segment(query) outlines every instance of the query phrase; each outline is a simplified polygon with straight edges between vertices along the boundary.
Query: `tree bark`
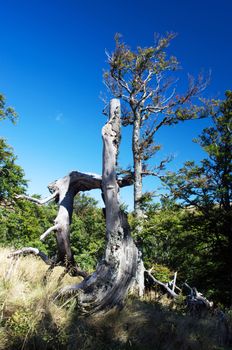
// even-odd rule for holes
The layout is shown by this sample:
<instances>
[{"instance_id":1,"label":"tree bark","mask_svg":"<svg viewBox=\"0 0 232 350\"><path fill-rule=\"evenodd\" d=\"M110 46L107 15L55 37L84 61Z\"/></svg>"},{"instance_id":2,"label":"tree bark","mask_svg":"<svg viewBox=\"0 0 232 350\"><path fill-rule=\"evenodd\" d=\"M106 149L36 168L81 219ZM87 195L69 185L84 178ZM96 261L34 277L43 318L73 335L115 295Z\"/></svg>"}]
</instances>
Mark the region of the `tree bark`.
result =
<instances>
[{"instance_id":1,"label":"tree bark","mask_svg":"<svg viewBox=\"0 0 232 350\"><path fill-rule=\"evenodd\" d=\"M58 203L58 212L54 221L54 225L46 230L40 237L41 241L45 240L47 236L55 231L55 235L57 244L57 253L56 257L46 258L46 264L54 267L57 265L65 267L68 273L74 276L78 275L84 277L88 276L86 272L79 269L75 262L70 243L70 225L72 220L73 204L74 198L77 193L81 191L86 191L94 189L101 189L102 185L102 179L101 175L72 171L66 176L55 181L48 186L51 196L44 199L40 199L23 195L16 196L16 199L23 199L28 200L37 204L42 205L54 200ZM9 257L11 257L19 255L34 254L38 256L45 261L44 258L45 254L36 248L29 247L25 247L10 254ZM117 179L118 186L122 187L130 185L134 182L131 176L125 176L127 177Z\"/></svg>"},{"instance_id":2,"label":"tree bark","mask_svg":"<svg viewBox=\"0 0 232 350\"><path fill-rule=\"evenodd\" d=\"M102 132L103 142L103 164L102 185L103 197L106 208L106 244L105 253L94 274L87 278L79 284L64 289L62 293L79 291L79 302L83 310L90 313L106 310L115 306L121 306L126 295L129 289L139 289L141 295L144 287L144 281L143 270L140 271L143 277L136 280L136 274L140 259L140 254L131 237L126 214L120 210L119 195L119 188L116 173L116 168L118 149L120 138L120 102L116 99L112 99L110 106L110 116L109 120L103 128Z\"/></svg>"},{"instance_id":3,"label":"tree bark","mask_svg":"<svg viewBox=\"0 0 232 350\"><path fill-rule=\"evenodd\" d=\"M56 260L50 259L35 248L24 248L11 254L14 256L22 254L35 254L39 256L47 263L55 266L57 264L64 266L73 275L79 275L85 278L80 284L65 288L62 292L66 292L79 291L79 301L81 306L84 311L95 312L102 310L106 310L115 306L121 306L126 295L129 289L137 292L141 297L144 289L144 269L142 260L139 252L131 237L126 214L120 210L119 193L119 188L133 184L133 180L129 175L119 180L116 173L118 149L120 141L120 102L116 99L112 99L110 105L110 113L108 121L102 130L103 146L103 166L102 177L94 174L88 174L75 171L60 179L55 181L49 185L49 189L52 195L44 200L40 200L26 196L18 196L18 198L23 198L41 204L55 199L58 203L59 207L57 215L54 221L54 225L41 235L40 239L44 240L51 232L55 231L58 252ZM79 270L75 263L72 251L70 245L70 233L69 229L72 218L74 196L79 192L89 190L101 187L105 204L106 224L106 244L104 256L98 265L95 273L87 277L85 272Z\"/></svg>"},{"instance_id":4,"label":"tree bark","mask_svg":"<svg viewBox=\"0 0 232 350\"><path fill-rule=\"evenodd\" d=\"M139 220L142 216L141 204L142 190L142 163L140 151L139 147L140 141L140 137L141 117L138 112L136 113L135 114L135 118L133 132L132 148L133 150L134 172L134 209L135 217Z\"/></svg>"}]
</instances>

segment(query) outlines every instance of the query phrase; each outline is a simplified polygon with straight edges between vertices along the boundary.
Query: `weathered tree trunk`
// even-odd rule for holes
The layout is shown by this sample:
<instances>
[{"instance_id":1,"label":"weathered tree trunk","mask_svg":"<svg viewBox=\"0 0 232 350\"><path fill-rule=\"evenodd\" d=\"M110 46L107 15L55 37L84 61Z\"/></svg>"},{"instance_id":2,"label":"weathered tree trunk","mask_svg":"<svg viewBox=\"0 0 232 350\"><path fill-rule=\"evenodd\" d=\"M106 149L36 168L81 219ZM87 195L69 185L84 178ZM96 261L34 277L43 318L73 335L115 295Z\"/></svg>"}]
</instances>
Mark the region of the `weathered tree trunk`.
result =
<instances>
[{"instance_id":1,"label":"weathered tree trunk","mask_svg":"<svg viewBox=\"0 0 232 350\"><path fill-rule=\"evenodd\" d=\"M54 225L47 230L40 236L40 240L44 241L46 237L54 231L57 243L57 252L56 256L50 258L36 248L30 247L23 248L11 253L9 257L19 255L32 254L36 255L43 259L52 268L57 265L64 266L68 273L74 276L78 275L83 277L87 276L86 272L80 270L76 264L74 258L70 245L70 225L72 220L73 204L74 198L77 193L81 191L86 191L94 189L101 189L102 183L102 177L99 175L86 173L82 173L77 171L73 171L66 176L55 181L48 186L51 193L51 196L43 200L32 197L21 195L17 196L18 199L25 199L36 203L37 204L42 205L50 201L55 200L58 202L58 212L54 221ZM132 184L133 180L128 176L118 180L118 186L123 187Z\"/></svg>"},{"instance_id":2,"label":"weathered tree trunk","mask_svg":"<svg viewBox=\"0 0 232 350\"><path fill-rule=\"evenodd\" d=\"M133 136L132 144L134 161L134 209L135 217L139 220L142 216L141 204L142 190L142 166L141 153L139 147L140 143L140 139L141 117L138 113L134 116L136 116L136 120L134 121Z\"/></svg>"},{"instance_id":3,"label":"weathered tree trunk","mask_svg":"<svg viewBox=\"0 0 232 350\"><path fill-rule=\"evenodd\" d=\"M106 244L105 253L94 274L83 281L80 284L65 288L62 292L75 291L79 290L79 301L83 310L90 312L95 312L121 305L129 289L135 289L135 285L142 295L144 284L144 278L142 269L140 272L140 279L136 278L140 257L138 250L133 241L130 234L130 228L128 224L126 215L120 210L119 195L119 187L117 182L116 169L117 156L120 139L120 104L118 99L112 99L110 106L110 116L109 120L102 130L103 144L103 163L102 186L103 196L106 208Z\"/></svg>"},{"instance_id":4,"label":"weathered tree trunk","mask_svg":"<svg viewBox=\"0 0 232 350\"><path fill-rule=\"evenodd\" d=\"M51 232L55 231L58 253L56 259L50 259L36 248L23 248L11 254L12 256L23 254L34 254L39 256L48 264L54 266L57 264L64 266L73 275L79 275L85 278L80 284L65 288L62 292L75 291L79 291L79 302L83 309L89 312L94 312L121 305L129 289L136 290L140 296L143 294L144 286L144 269L140 254L131 237L126 214L120 210L119 195L119 188L133 184L133 180L129 175L121 179L117 178L116 170L118 150L120 139L120 102L116 99L112 99L110 106L110 113L109 120L103 128L102 132L103 142L103 170L102 177L98 175L82 173L75 171L49 185L49 189L52 194L50 197L44 200L40 200L26 196L18 196L18 198L22 198L30 200L39 204L43 204L54 199L58 202L59 208L57 216L54 221L54 225L41 235L40 239L44 240ZM106 242L105 253L95 272L91 276L87 277L85 272L79 270L75 263L70 244L70 234L69 229L72 217L73 207L73 201L76 194L81 191L92 190L90 189L101 188L105 204L106 224Z\"/></svg>"}]
</instances>

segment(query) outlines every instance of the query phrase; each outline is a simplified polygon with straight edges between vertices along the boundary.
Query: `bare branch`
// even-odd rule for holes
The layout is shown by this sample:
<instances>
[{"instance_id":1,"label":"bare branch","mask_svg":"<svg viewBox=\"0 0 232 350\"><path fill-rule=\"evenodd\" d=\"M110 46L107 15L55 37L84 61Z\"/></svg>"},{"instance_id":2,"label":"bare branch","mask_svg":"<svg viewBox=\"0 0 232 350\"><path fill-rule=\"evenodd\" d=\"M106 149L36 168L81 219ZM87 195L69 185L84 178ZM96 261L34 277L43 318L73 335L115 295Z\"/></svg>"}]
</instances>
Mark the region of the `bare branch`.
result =
<instances>
[{"instance_id":1,"label":"bare branch","mask_svg":"<svg viewBox=\"0 0 232 350\"><path fill-rule=\"evenodd\" d=\"M42 252L37 248L30 247L27 247L20 249L13 252L8 255L8 258L15 257L15 256L24 255L33 254L39 256L47 265L51 265L52 264L52 260L44 253Z\"/></svg>"},{"instance_id":2,"label":"bare branch","mask_svg":"<svg viewBox=\"0 0 232 350\"><path fill-rule=\"evenodd\" d=\"M101 189L101 185L102 179L101 175L92 173L84 173L77 171L72 171L66 176L70 176L70 185L77 188L77 191L88 191L94 189ZM58 182L65 178L64 176L64 178L57 180L53 183L48 186L51 191L55 190L54 191L51 196L41 199L36 198L25 195L15 195L16 200L17 199L25 199L40 205L46 204L54 199L59 196L59 191L56 187L58 186ZM119 187L123 187L132 185L133 183L132 179L128 176L124 177L126 178L119 178L117 179Z\"/></svg>"},{"instance_id":3,"label":"bare branch","mask_svg":"<svg viewBox=\"0 0 232 350\"><path fill-rule=\"evenodd\" d=\"M131 90L130 90L129 86L125 80L121 78L122 79L118 80L118 84L119 83L121 87L125 88L126 91L130 94L131 94Z\"/></svg>"},{"instance_id":4,"label":"bare branch","mask_svg":"<svg viewBox=\"0 0 232 350\"><path fill-rule=\"evenodd\" d=\"M15 195L15 198L18 199L25 199L27 200L35 203L41 205L45 204L55 199L58 194L58 192L55 192L50 195L50 196L43 199L40 199L33 197L25 195Z\"/></svg>"},{"instance_id":5,"label":"bare branch","mask_svg":"<svg viewBox=\"0 0 232 350\"><path fill-rule=\"evenodd\" d=\"M150 271L146 270L145 271L154 283L158 284L165 288L168 293L174 298L175 298L179 295L178 294L174 292L175 291L170 288L169 287L167 283L164 283L158 280L152 275Z\"/></svg>"},{"instance_id":6,"label":"bare branch","mask_svg":"<svg viewBox=\"0 0 232 350\"><path fill-rule=\"evenodd\" d=\"M40 236L40 240L43 241L44 241L47 236L53 231L57 230L58 229L58 225L57 224L51 227L47 230Z\"/></svg>"},{"instance_id":7,"label":"bare branch","mask_svg":"<svg viewBox=\"0 0 232 350\"><path fill-rule=\"evenodd\" d=\"M151 78L154 74L150 69L147 76L144 80L144 85L146 85L151 79Z\"/></svg>"},{"instance_id":8,"label":"bare branch","mask_svg":"<svg viewBox=\"0 0 232 350\"><path fill-rule=\"evenodd\" d=\"M144 93L141 98L138 102L138 106L145 102L147 100L151 97L152 97L153 93L153 91L151 91L147 94L146 90L145 88Z\"/></svg>"},{"instance_id":9,"label":"bare branch","mask_svg":"<svg viewBox=\"0 0 232 350\"><path fill-rule=\"evenodd\" d=\"M169 97L168 97L161 102L162 105L167 103L168 102L172 99L176 92L176 91L175 87L172 92Z\"/></svg>"}]
</instances>

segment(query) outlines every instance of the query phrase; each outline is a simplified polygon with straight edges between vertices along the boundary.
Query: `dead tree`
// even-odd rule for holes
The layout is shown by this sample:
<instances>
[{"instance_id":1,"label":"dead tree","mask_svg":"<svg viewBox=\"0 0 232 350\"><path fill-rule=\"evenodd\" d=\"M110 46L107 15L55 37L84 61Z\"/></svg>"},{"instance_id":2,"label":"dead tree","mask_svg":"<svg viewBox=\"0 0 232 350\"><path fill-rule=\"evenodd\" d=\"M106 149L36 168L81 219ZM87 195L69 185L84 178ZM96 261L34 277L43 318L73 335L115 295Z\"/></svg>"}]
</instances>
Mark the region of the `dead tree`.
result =
<instances>
[{"instance_id":1,"label":"dead tree","mask_svg":"<svg viewBox=\"0 0 232 350\"><path fill-rule=\"evenodd\" d=\"M50 233L55 232L57 244L57 256L54 258L50 258L36 248L28 247L11 253L11 256L16 256L22 254L34 254L39 256L49 265L53 267L58 264L64 266L71 275L81 275L84 279L80 284L65 288L65 292L72 291L79 291L79 301L83 309L93 312L113 307L121 304L129 289L137 290L140 295L143 293L144 285L144 269L142 260L140 254L131 237L126 214L120 210L119 195L119 187L130 185L134 182L130 176L120 179L117 178L116 170L118 150L120 139L120 103L118 99L113 99L110 104L109 120L103 128L102 132L103 144L103 171L102 176L74 171L49 185L51 196L44 200L40 200L32 197L24 196L18 196L17 199L24 198L42 205L54 199L58 204L58 213L54 221L54 225L41 235L40 239L44 240ZM88 277L86 273L82 271L76 266L70 245L70 225L72 217L74 196L79 192L91 190L92 189L101 189L105 204L106 224L106 244L104 256L98 265L95 273Z\"/></svg>"},{"instance_id":2,"label":"dead tree","mask_svg":"<svg viewBox=\"0 0 232 350\"><path fill-rule=\"evenodd\" d=\"M154 287L152 286L158 285L162 287L163 289L167 294L169 296L174 299L178 297L178 293L180 293L181 291L181 289L177 286L176 285L176 274L178 273L175 273L174 278L171 282L167 283L165 283L160 281L151 274L152 268L150 271L146 270L145 271L144 278L145 276L145 284L147 288ZM177 288L178 292L177 294L175 291Z\"/></svg>"},{"instance_id":3,"label":"dead tree","mask_svg":"<svg viewBox=\"0 0 232 350\"><path fill-rule=\"evenodd\" d=\"M110 106L110 115L109 120L103 128L102 132L103 142L103 163L102 186L103 197L106 209L106 244L104 256L98 265L96 271L77 285L66 287L62 292L79 292L79 302L82 308L89 312L94 312L107 309L121 305L129 289L138 290L141 295L144 287L144 275L143 264L139 252L132 239L130 233L130 228L125 213L121 211L119 199L119 186L117 181L116 168L118 150L120 139L120 104L118 99L112 99Z\"/></svg>"},{"instance_id":4,"label":"dead tree","mask_svg":"<svg viewBox=\"0 0 232 350\"><path fill-rule=\"evenodd\" d=\"M196 287L191 287L185 282L183 286L188 288L190 292L189 293L186 298L186 305L187 309L191 315L195 316L199 316L203 314L206 311L212 308L213 306L213 302L210 302L207 298L203 296L203 294L197 291Z\"/></svg>"},{"instance_id":5,"label":"dead tree","mask_svg":"<svg viewBox=\"0 0 232 350\"><path fill-rule=\"evenodd\" d=\"M54 225L46 230L40 237L40 241L44 241L49 234L55 231L55 235L57 244L57 252L56 256L50 258L44 253L33 247L26 247L13 252L9 256L9 257L21 255L32 254L39 256L51 269L58 265L60 266L64 266L67 272L73 276L78 276L86 277L87 273L79 269L75 262L73 254L70 245L70 226L72 219L74 196L81 191L87 191L93 189L101 189L102 183L102 177L96 174L84 173L76 171L73 171L66 176L55 181L48 186L51 196L44 199L40 199L23 195L16 196L17 199L24 199L35 203L38 205L43 205L52 201L56 201L58 205L58 212L54 221ZM120 187L128 186L133 183L133 179L128 176L117 180Z\"/></svg>"}]
</instances>

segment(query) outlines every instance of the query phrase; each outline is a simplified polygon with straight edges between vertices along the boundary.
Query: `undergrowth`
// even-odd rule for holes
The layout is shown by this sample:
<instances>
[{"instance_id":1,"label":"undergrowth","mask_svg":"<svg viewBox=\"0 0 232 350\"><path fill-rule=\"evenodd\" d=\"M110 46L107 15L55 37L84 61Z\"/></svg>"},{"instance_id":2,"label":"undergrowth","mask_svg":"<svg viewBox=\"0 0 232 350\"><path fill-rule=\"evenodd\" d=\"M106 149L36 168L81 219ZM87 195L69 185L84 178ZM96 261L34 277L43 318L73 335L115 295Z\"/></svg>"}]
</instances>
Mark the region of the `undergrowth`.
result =
<instances>
[{"instance_id":1,"label":"undergrowth","mask_svg":"<svg viewBox=\"0 0 232 350\"><path fill-rule=\"evenodd\" d=\"M60 289L65 285L78 282L77 278L65 276L60 283L59 278L63 271L60 267L55 268L44 284L44 278L47 268L45 264L37 258L32 256L22 257L15 259L8 259L9 249L0 249L0 350L51 350L55 349L74 350L148 350L152 349L161 350L229 350L231 341L232 325L232 313L229 309L226 314L226 321L221 319L217 315L209 314L203 317L193 317L185 313L183 308L179 306L175 309L167 303L154 301L152 298L139 300L129 297L122 310L112 310L105 314L90 317L84 316L80 313L75 297L64 299L57 298Z\"/></svg>"}]
</instances>

